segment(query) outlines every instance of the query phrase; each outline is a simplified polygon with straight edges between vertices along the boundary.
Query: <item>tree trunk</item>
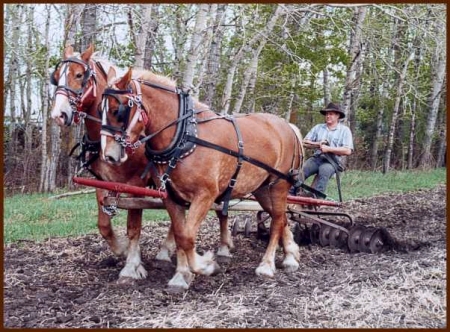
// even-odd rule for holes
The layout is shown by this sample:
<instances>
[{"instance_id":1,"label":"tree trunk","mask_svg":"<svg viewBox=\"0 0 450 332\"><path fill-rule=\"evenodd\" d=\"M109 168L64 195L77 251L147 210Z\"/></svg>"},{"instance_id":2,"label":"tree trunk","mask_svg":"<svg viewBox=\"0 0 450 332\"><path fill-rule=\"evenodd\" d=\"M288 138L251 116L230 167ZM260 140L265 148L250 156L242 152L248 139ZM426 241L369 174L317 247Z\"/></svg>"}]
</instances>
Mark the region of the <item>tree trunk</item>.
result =
<instances>
[{"instance_id":1,"label":"tree trunk","mask_svg":"<svg viewBox=\"0 0 450 332\"><path fill-rule=\"evenodd\" d=\"M183 75L182 70L184 63L183 58L183 54L186 46L187 40L187 25L190 19L189 16L189 9L186 9L187 6L189 8L193 5L189 4L184 6L174 5L175 11L173 15L175 20L175 27L172 33L173 37L173 43L174 61L173 65L172 74L173 78L179 83L182 79Z\"/></svg>"},{"instance_id":2,"label":"tree trunk","mask_svg":"<svg viewBox=\"0 0 450 332\"><path fill-rule=\"evenodd\" d=\"M266 26L262 35L257 49L253 53L253 57L249 65L244 73L244 78L239 91L238 97L235 104L233 112L236 113L240 113L242 104L244 100L249 84L253 76L257 77L256 76L259 58L260 54L262 50L265 46L267 42L268 37L273 30L278 19L282 13L283 9L281 5L277 5L277 7L275 11L269 20Z\"/></svg>"},{"instance_id":3,"label":"tree trunk","mask_svg":"<svg viewBox=\"0 0 450 332\"><path fill-rule=\"evenodd\" d=\"M148 29L149 29L145 43L145 49L143 63L143 68L147 70L151 70L153 62L153 57L156 57L155 51L156 47L157 30L158 30L159 23L157 18L158 14L158 10L160 5L155 3L156 4L152 4L152 11L151 15L152 19L150 20ZM162 58L160 62L165 62Z\"/></svg>"},{"instance_id":4,"label":"tree trunk","mask_svg":"<svg viewBox=\"0 0 450 332\"><path fill-rule=\"evenodd\" d=\"M446 155L446 147L447 143L446 138L446 128L447 130L446 123L446 94L444 88L444 93L440 94L442 99L441 104L439 115L439 130L438 149L436 161L436 168L443 167L447 166L445 162Z\"/></svg>"},{"instance_id":5,"label":"tree trunk","mask_svg":"<svg viewBox=\"0 0 450 332\"><path fill-rule=\"evenodd\" d=\"M133 27L140 32L136 35L135 56L135 68L144 69L145 62L144 57L147 41L151 34L152 18L152 14L153 4L140 4L138 12L136 16L139 21L139 28Z\"/></svg>"},{"instance_id":6,"label":"tree trunk","mask_svg":"<svg viewBox=\"0 0 450 332\"><path fill-rule=\"evenodd\" d=\"M427 120L423 145L423 152L420 160L419 167L424 168L429 168L432 163L432 158L431 149L432 141L435 130L437 114L439 109L440 97L446 72L446 51L445 45L438 45L437 49L434 51L435 56L432 61L432 90L427 102L428 108Z\"/></svg>"},{"instance_id":7,"label":"tree trunk","mask_svg":"<svg viewBox=\"0 0 450 332\"><path fill-rule=\"evenodd\" d=\"M213 29L213 35L209 51L208 62L206 73L206 82L204 82L205 92L205 103L208 105L213 106L212 104L215 97L216 88L216 84L219 80L219 71L220 53L222 41L224 33L223 25L223 21L225 17L225 10L228 4L211 5L217 7Z\"/></svg>"},{"instance_id":8,"label":"tree trunk","mask_svg":"<svg viewBox=\"0 0 450 332\"><path fill-rule=\"evenodd\" d=\"M43 88L42 97L42 141L41 148L42 146L41 155L41 172L39 188L39 192L44 192L48 191L47 170L49 168L47 156L47 146L48 142L47 129L47 123L49 106L49 80L45 79L43 83L42 90ZM45 72L48 72L50 55L49 57L50 43L49 38L50 16L50 10L48 10L45 24L45 28L44 41L46 48L47 56L45 56ZM50 5L46 5L47 9Z\"/></svg>"},{"instance_id":9,"label":"tree trunk","mask_svg":"<svg viewBox=\"0 0 450 332\"><path fill-rule=\"evenodd\" d=\"M182 87L191 90L196 94L194 83L195 70L201 49L202 43L205 39L206 26L207 18L207 14L209 10L210 4L200 4L196 17L195 27L190 46L187 56L186 63L186 67L183 74L182 83Z\"/></svg>"},{"instance_id":10,"label":"tree trunk","mask_svg":"<svg viewBox=\"0 0 450 332\"><path fill-rule=\"evenodd\" d=\"M331 101L331 93L330 89L329 76L328 69L326 66L323 71L323 83L324 101L324 105L328 105Z\"/></svg>"},{"instance_id":11,"label":"tree trunk","mask_svg":"<svg viewBox=\"0 0 450 332\"><path fill-rule=\"evenodd\" d=\"M358 91L360 84L357 79L357 74L360 70L360 66L362 66L362 60L364 49L362 46L362 27L366 14L366 6L361 7L355 7L353 19L354 25L350 38L350 44L349 53L351 61L348 67L343 96L342 109L347 116L346 121L350 118L349 114L353 108L352 100L356 91Z\"/></svg>"},{"instance_id":12,"label":"tree trunk","mask_svg":"<svg viewBox=\"0 0 450 332\"><path fill-rule=\"evenodd\" d=\"M90 43L95 43L97 33L96 32L97 4L86 4L82 12L81 21L81 39L80 52L82 52L88 48Z\"/></svg>"},{"instance_id":13,"label":"tree trunk","mask_svg":"<svg viewBox=\"0 0 450 332\"><path fill-rule=\"evenodd\" d=\"M414 57L416 51L412 50L409 55L405 61L402 66L402 70L399 76L397 83L396 95L393 112L391 119L391 123L388 136L387 148L386 148L383 165L383 173L387 173L390 167L392 150L393 150L394 140L399 111L400 102L403 94L403 87L406 76L409 63Z\"/></svg>"},{"instance_id":14,"label":"tree trunk","mask_svg":"<svg viewBox=\"0 0 450 332\"><path fill-rule=\"evenodd\" d=\"M413 161L414 151L414 146L416 131L415 127L416 125L416 115L418 98L415 94L412 101L411 112L410 128L409 139L407 162L407 169L414 169ZM414 65L415 80L418 81L420 76L420 62L422 55L422 48L418 37L415 41L416 53Z\"/></svg>"},{"instance_id":15,"label":"tree trunk","mask_svg":"<svg viewBox=\"0 0 450 332\"><path fill-rule=\"evenodd\" d=\"M394 19L392 30L391 46L388 50L387 59L391 59L392 63L387 63L385 66L385 70L386 76L376 77L382 82L381 87L381 91L380 96L376 105L378 108L376 124L376 131L375 136L373 142L371 156L371 167L374 172L377 168L378 160L378 154L380 141L382 140L382 136L383 120L386 106L389 99L389 91L391 90L389 73L395 68L396 56L396 48L398 36L397 37L398 31L397 27L398 23L398 19ZM373 73L376 74L377 70Z\"/></svg>"},{"instance_id":16,"label":"tree trunk","mask_svg":"<svg viewBox=\"0 0 450 332\"><path fill-rule=\"evenodd\" d=\"M25 78L24 83L26 88L22 89L25 92L24 101L22 108L25 130L23 164L23 172L24 176L23 183L36 184L31 180L35 177L29 178L30 170L33 166L32 151L33 129L31 121L32 103L32 80L33 62L36 60L31 56L33 53L33 32L34 20L33 16L34 6L27 7L26 19L27 23L27 39L26 52L28 55L26 59ZM34 176L34 171L32 171L30 175Z\"/></svg>"},{"instance_id":17,"label":"tree trunk","mask_svg":"<svg viewBox=\"0 0 450 332\"><path fill-rule=\"evenodd\" d=\"M10 141L8 145L8 155L13 156L16 154L16 146L18 145L17 138L16 121L17 123L16 114L16 104L15 104L17 97L16 93L17 75L19 68L17 52L11 52L10 57L9 64L9 68L6 85L9 89L9 105L10 123L9 125ZM18 41L20 37L20 29L22 18L23 11L22 10L22 6L6 6L9 10L10 17L12 29L11 37L11 41Z\"/></svg>"},{"instance_id":18,"label":"tree trunk","mask_svg":"<svg viewBox=\"0 0 450 332\"><path fill-rule=\"evenodd\" d=\"M66 28L64 32L64 45L71 45L75 47L77 41L76 40L77 27L80 26L81 16L83 11L84 5L78 4L66 4L66 9L65 26Z\"/></svg>"}]
</instances>

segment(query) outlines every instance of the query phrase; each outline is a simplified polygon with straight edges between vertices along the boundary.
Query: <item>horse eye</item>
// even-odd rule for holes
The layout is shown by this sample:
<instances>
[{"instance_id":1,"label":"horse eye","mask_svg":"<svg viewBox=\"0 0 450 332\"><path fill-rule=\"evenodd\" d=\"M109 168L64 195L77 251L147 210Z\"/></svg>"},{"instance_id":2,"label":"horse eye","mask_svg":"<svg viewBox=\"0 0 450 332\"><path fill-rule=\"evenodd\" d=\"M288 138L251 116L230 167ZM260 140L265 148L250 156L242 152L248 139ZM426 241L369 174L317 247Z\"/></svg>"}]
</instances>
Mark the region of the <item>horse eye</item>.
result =
<instances>
[{"instance_id":1,"label":"horse eye","mask_svg":"<svg viewBox=\"0 0 450 332\"><path fill-rule=\"evenodd\" d=\"M77 79L79 79L83 77L83 74L79 73L77 73L76 76Z\"/></svg>"}]
</instances>

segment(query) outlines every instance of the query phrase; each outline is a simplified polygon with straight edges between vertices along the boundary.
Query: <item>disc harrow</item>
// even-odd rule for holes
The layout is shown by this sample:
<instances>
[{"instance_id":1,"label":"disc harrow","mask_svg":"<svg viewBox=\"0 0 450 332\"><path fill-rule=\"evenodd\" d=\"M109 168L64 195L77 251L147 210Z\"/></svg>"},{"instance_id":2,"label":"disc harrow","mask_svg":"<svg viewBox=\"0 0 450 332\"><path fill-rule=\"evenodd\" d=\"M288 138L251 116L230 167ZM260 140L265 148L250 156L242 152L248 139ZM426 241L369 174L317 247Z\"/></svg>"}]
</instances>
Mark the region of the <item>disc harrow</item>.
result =
<instances>
[{"instance_id":1,"label":"disc harrow","mask_svg":"<svg viewBox=\"0 0 450 332\"><path fill-rule=\"evenodd\" d=\"M323 201L310 198L304 204L298 203L298 199L294 204L288 204L287 212L287 217L293 226L293 233L295 242L300 245L316 245L346 250L352 253L362 252L375 254L389 249L391 243L389 235L385 229L370 226L356 225L351 216L342 212L317 211ZM256 214L256 228L252 226L252 218L247 216L244 220L235 219L232 229L232 235L235 236L239 233L244 233L244 237L250 237L250 233L257 232L256 237L261 240L268 241L270 234L270 227L271 217L266 211L258 211ZM288 203L292 197L288 196ZM297 199L299 196L293 196Z\"/></svg>"},{"instance_id":2,"label":"disc harrow","mask_svg":"<svg viewBox=\"0 0 450 332\"><path fill-rule=\"evenodd\" d=\"M355 225L351 216L343 212L319 211L320 206L342 207L341 203L332 201L302 196L293 196L289 195L287 199L288 204L286 212L287 218L294 226L293 232L295 241L300 245L314 245L329 246L334 248L347 249L353 253L357 252L376 253L383 251L395 246L395 243L386 229L359 225ZM127 209L165 209L162 199L166 197L166 193L158 190L137 187L115 182L109 182L85 178L73 177L74 183L104 189L110 191L103 199L103 207L108 210ZM268 241L270 237L271 216L261 208L253 196L248 196L243 200L230 200L229 211L245 212L256 212L256 227L254 227L254 213L247 214L242 217L235 217L231 231L232 237L242 232L247 239L253 232L257 232L257 238L264 241ZM121 197L119 193L126 193L145 196L149 197ZM211 210L222 211L223 204L215 204L211 206Z\"/></svg>"}]
</instances>

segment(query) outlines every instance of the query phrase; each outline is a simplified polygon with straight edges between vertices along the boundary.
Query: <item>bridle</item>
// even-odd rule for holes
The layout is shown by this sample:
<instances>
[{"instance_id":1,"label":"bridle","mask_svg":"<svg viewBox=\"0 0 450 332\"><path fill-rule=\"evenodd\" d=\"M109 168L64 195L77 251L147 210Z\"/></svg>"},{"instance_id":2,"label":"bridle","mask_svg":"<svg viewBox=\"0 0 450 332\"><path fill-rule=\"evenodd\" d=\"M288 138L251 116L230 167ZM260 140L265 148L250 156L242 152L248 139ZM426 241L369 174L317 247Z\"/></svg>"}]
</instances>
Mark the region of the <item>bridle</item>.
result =
<instances>
[{"instance_id":1,"label":"bridle","mask_svg":"<svg viewBox=\"0 0 450 332\"><path fill-rule=\"evenodd\" d=\"M83 111L83 101L92 93L94 99L97 95L97 81L96 76L95 65L96 63L106 78L106 74L100 62L95 62L91 60L87 63L76 57L70 57L70 58L62 60L56 64L55 69L50 76L50 80L51 84L56 86L55 96L59 94L67 97L72 108L73 115L69 122L69 124L73 123L78 124L86 118L97 122L101 122L100 119L92 116ZM82 65L84 67L85 71L80 89L75 90L66 85L59 85L59 81L56 79L55 74L58 69L62 69L59 67L64 65L62 74L67 76L67 72L68 65L64 66L66 63L74 63ZM92 83L88 86L89 81Z\"/></svg>"},{"instance_id":2,"label":"bridle","mask_svg":"<svg viewBox=\"0 0 450 332\"><path fill-rule=\"evenodd\" d=\"M119 90L110 88L105 90L102 97L102 128L99 134L111 137L128 153L132 153L142 145L171 126L176 125L175 135L168 147L161 151L151 150L147 144L146 149L148 154L154 156L165 156L177 147L181 138L185 134L186 122L196 113L200 111L194 111L191 98L188 93L179 88L168 87L140 79L132 79L136 92L135 94L130 86L125 90ZM141 84L154 88L178 95L180 101L179 116L151 134L147 136L141 135L137 141L131 143L130 136L130 132L138 122L143 121L145 127L149 121L147 112L142 102L142 93ZM119 103L119 108L117 114L118 117L122 117L122 126L118 128L107 123L107 113L109 109L108 97L114 97ZM129 120L131 110L133 106L137 107L136 111L132 119ZM125 105L118 96L125 96L128 100Z\"/></svg>"},{"instance_id":3,"label":"bridle","mask_svg":"<svg viewBox=\"0 0 450 332\"><path fill-rule=\"evenodd\" d=\"M140 84L138 80L132 80L135 87L136 93L133 92L131 86L125 90L120 90L112 88L105 89L102 96L101 110L102 116L102 124L100 134L106 136L113 137L116 142L129 154L134 153L143 143L140 139L135 142L130 142L130 131L137 123L142 121L145 127L149 121L147 113L142 103L142 94ZM121 127L110 125L107 118L107 113L109 110L109 104L108 97L112 97L118 102L119 106L117 114L118 121L123 124ZM130 114L131 110L136 104L136 111L132 119L130 121ZM119 96L124 96L127 100L124 104Z\"/></svg>"}]
</instances>

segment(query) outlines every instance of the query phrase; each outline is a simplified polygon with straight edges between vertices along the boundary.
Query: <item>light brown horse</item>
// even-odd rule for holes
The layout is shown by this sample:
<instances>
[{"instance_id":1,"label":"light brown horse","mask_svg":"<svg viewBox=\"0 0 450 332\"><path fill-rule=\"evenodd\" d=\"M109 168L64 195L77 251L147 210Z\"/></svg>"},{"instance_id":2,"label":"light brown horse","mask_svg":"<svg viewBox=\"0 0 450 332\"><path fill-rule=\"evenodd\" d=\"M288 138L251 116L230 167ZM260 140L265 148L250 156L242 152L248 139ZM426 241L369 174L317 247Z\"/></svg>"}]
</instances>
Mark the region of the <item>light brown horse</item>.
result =
<instances>
[{"instance_id":1,"label":"light brown horse","mask_svg":"<svg viewBox=\"0 0 450 332\"><path fill-rule=\"evenodd\" d=\"M57 66L51 77L52 84L57 85L51 116L59 126L67 126L84 121L86 128L86 133L83 143L83 147L88 168L97 178L107 181L123 182L132 185L144 187L149 184L149 176L143 179L140 178L147 163L143 148L138 149L121 168L98 159L100 148L100 128L101 122L98 111L98 106L101 101L103 91L106 86L106 73L112 65L107 61L93 55L94 49L92 45L81 54L75 54L71 45L65 48L63 59ZM135 279L141 279L147 277L147 272L142 263L139 243L142 221L142 209L127 210L127 238L119 238L114 231L111 222L111 215L105 213L103 209L103 199L107 194L106 190L97 189L96 193L98 213L98 230L116 256L126 256L126 264L120 273L121 280L127 277ZM175 248L175 244L172 232L169 232L156 258L162 260L171 261L170 257Z\"/></svg>"},{"instance_id":2,"label":"light brown horse","mask_svg":"<svg viewBox=\"0 0 450 332\"><path fill-rule=\"evenodd\" d=\"M293 182L289 175L299 168L301 156L301 144L293 130L285 120L270 114L253 114L246 116L230 117L214 113L203 104L194 106L189 96L155 74L145 70L138 76L130 69L124 76L114 81L110 88L105 89L103 97L102 158L113 165L122 165L133 156L127 147L132 146L136 147L145 142L147 156L152 162L154 180L162 189L167 188L169 194L164 204L171 218L177 249L177 266L175 275L169 282L169 287L187 289L193 278L192 272L209 276L218 271L218 266L210 252L201 257L195 250L196 234L213 201L226 201L230 198L238 198L252 193L261 205L272 217L270 240L265 254L256 270L257 275L273 277L275 270L275 252L281 237L285 256L282 265L288 272L298 270L299 249L293 238L285 213L288 190ZM108 75L108 83L114 76L114 69ZM141 134L149 135L139 141ZM189 204L188 212L185 203Z\"/></svg>"}]
</instances>

